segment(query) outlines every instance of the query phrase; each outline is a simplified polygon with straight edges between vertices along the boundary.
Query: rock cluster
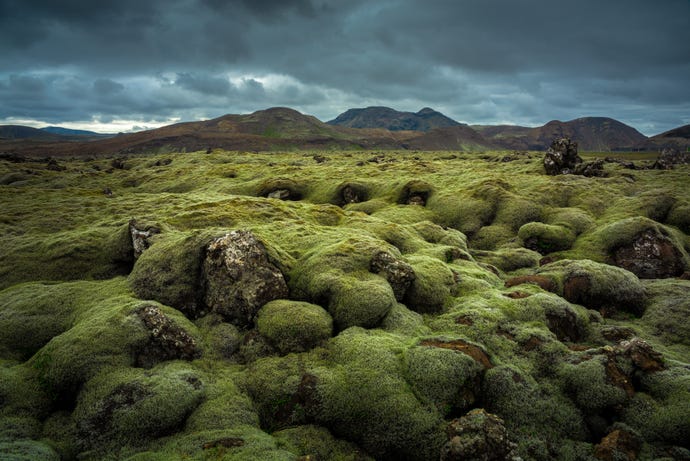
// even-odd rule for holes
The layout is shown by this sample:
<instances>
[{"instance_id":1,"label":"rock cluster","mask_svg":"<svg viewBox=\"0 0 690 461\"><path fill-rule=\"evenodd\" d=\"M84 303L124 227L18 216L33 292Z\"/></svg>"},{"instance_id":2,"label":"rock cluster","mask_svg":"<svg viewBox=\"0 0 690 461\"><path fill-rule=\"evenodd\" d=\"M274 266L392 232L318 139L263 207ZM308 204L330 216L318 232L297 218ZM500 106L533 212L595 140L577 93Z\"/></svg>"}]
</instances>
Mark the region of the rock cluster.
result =
<instances>
[{"instance_id":1,"label":"rock cluster","mask_svg":"<svg viewBox=\"0 0 690 461\"><path fill-rule=\"evenodd\" d=\"M673 169L675 165L690 164L690 152L680 152L679 150L672 148L665 148L661 153L651 168L664 170Z\"/></svg>"},{"instance_id":2,"label":"rock cluster","mask_svg":"<svg viewBox=\"0 0 690 461\"><path fill-rule=\"evenodd\" d=\"M559 138L554 140L544 156L543 163L547 175L572 174L581 175L589 177L595 177L606 176L603 169L604 161L600 160L583 163L582 158L578 155L577 142L572 141L568 138Z\"/></svg>"}]
</instances>

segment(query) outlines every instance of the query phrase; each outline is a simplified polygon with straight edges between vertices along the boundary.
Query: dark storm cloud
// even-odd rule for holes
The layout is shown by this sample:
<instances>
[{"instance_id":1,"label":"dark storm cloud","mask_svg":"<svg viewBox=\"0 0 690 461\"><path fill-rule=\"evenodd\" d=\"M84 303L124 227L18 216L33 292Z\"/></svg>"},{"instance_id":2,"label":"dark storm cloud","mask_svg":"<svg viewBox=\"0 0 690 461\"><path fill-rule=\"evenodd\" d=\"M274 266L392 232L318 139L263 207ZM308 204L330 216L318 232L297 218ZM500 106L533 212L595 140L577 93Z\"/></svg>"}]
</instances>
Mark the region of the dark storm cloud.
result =
<instances>
[{"instance_id":1,"label":"dark storm cloud","mask_svg":"<svg viewBox=\"0 0 690 461\"><path fill-rule=\"evenodd\" d=\"M100 2L80 0L50 1L0 0L0 117L27 117L59 123L59 112L71 120L114 117L142 120L176 118L193 119L286 104L328 120L350 107L383 104L407 111L431 106L465 122L541 124L553 118L568 119L590 115L609 115L651 133L690 122L690 49L686 35L690 25L690 3L686 0L613 0L607 1L487 0L385 0L380 2L321 0L167 0Z\"/></svg>"}]
</instances>

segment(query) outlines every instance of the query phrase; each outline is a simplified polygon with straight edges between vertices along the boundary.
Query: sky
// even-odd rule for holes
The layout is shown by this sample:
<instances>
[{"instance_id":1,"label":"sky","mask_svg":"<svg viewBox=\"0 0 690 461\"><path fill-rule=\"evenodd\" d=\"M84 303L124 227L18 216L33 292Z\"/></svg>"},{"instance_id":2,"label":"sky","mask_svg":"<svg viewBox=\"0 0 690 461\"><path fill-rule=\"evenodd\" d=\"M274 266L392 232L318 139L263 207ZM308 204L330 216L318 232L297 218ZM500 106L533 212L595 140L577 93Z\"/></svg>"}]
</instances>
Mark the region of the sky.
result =
<instances>
[{"instance_id":1,"label":"sky","mask_svg":"<svg viewBox=\"0 0 690 461\"><path fill-rule=\"evenodd\" d=\"M651 136L690 122L690 0L117 0L0 0L0 124L54 125L105 132L134 131L178 122L214 118L226 114L248 113L276 106L288 106L327 122L351 107L384 106L415 112L429 106L462 123L538 126L555 119L565 121L586 116L611 116Z\"/></svg>"}]
</instances>

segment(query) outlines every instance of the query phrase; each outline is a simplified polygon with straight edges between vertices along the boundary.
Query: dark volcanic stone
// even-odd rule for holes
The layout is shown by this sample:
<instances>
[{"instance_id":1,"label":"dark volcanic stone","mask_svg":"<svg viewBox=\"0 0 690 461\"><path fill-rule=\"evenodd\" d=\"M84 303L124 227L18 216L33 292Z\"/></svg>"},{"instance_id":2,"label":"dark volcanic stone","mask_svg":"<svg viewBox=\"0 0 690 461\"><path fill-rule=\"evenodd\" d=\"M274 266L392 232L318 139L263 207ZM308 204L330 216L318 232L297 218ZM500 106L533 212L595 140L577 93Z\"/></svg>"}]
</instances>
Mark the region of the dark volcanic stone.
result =
<instances>
[{"instance_id":1,"label":"dark volcanic stone","mask_svg":"<svg viewBox=\"0 0 690 461\"><path fill-rule=\"evenodd\" d=\"M567 138L560 138L554 140L545 155L543 162L547 175L570 174L574 172L576 165L582 163L582 160L579 156L577 150L577 143Z\"/></svg>"},{"instance_id":2,"label":"dark volcanic stone","mask_svg":"<svg viewBox=\"0 0 690 461\"><path fill-rule=\"evenodd\" d=\"M131 235L134 253L134 260L138 259L145 250L149 248L150 245L149 238L154 235L160 233L160 229L153 226L143 226L137 223L135 219L129 221L129 230Z\"/></svg>"},{"instance_id":3,"label":"dark volcanic stone","mask_svg":"<svg viewBox=\"0 0 690 461\"><path fill-rule=\"evenodd\" d=\"M674 168L674 165L686 164L690 164L690 152L681 152L676 149L671 148L667 148L662 151L659 157L655 162L652 168L666 170Z\"/></svg>"},{"instance_id":4,"label":"dark volcanic stone","mask_svg":"<svg viewBox=\"0 0 690 461\"><path fill-rule=\"evenodd\" d=\"M675 277L681 275L685 268L681 253L673 244L669 238L650 230L646 230L635 237L629 245L620 247L613 252L614 264L625 269L644 279Z\"/></svg>"},{"instance_id":5,"label":"dark volcanic stone","mask_svg":"<svg viewBox=\"0 0 690 461\"><path fill-rule=\"evenodd\" d=\"M370 264L370 271L384 277L388 281L392 288L397 301L402 302L406 292L416 277L412 266L404 261L397 259L389 253L384 251L380 251L374 255Z\"/></svg>"},{"instance_id":6,"label":"dark volcanic stone","mask_svg":"<svg viewBox=\"0 0 690 461\"><path fill-rule=\"evenodd\" d=\"M145 368L150 368L163 361L176 359L191 360L201 357L201 350L197 348L196 341L182 328L177 325L171 320L156 305L145 305L135 311L150 334L149 342L141 348L136 359L136 365Z\"/></svg>"},{"instance_id":7,"label":"dark volcanic stone","mask_svg":"<svg viewBox=\"0 0 690 461\"><path fill-rule=\"evenodd\" d=\"M288 287L281 271L269 260L265 247L250 231L238 230L216 239L208 245L202 269L202 278L204 289L204 300L209 309L218 313L228 321L242 327L252 327L256 314L263 305L272 300L288 297Z\"/></svg>"}]
</instances>

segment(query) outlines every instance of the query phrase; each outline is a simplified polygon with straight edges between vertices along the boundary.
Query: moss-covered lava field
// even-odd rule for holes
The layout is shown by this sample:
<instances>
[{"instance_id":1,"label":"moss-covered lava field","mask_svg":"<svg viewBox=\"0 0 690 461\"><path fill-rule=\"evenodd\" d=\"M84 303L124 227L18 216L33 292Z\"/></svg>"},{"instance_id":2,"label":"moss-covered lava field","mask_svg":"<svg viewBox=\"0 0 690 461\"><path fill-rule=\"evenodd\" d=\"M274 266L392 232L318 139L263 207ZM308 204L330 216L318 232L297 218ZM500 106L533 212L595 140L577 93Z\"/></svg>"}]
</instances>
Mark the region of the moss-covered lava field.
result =
<instances>
[{"instance_id":1,"label":"moss-covered lava field","mask_svg":"<svg viewBox=\"0 0 690 461\"><path fill-rule=\"evenodd\" d=\"M652 160L634 159L637 169L612 161L604 164L605 177L546 176L539 152L317 152L251 153L213 151L67 160L0 157L0 458L12 460L302 460L670 460L690 457L690 165L663 170L639 168Z\"/></svg>"}]
</instances>

